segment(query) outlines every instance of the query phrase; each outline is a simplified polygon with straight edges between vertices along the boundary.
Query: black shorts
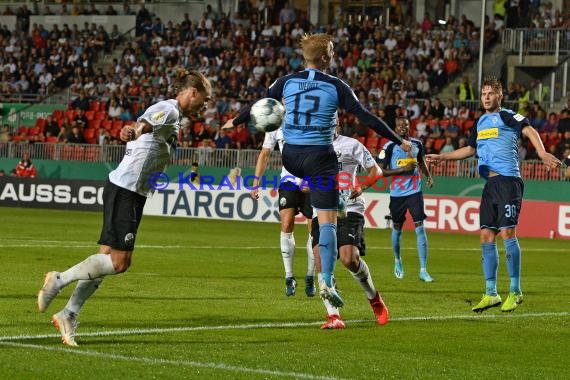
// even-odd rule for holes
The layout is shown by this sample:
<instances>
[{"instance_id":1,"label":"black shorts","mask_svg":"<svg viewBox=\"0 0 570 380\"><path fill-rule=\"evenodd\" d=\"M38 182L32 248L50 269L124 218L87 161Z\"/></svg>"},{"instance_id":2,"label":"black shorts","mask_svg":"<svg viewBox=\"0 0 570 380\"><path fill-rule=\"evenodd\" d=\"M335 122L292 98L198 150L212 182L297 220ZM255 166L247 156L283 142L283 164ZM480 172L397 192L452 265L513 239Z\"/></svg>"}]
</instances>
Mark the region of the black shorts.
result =
<instances>
[{"instance_id":1,"label":"black shorts","mask_svg":"<svg viewBox=\"0 0 570 380\"><path fill-rule=\"evenodd\" d=\"M147 198L139 194L120 187L112 183L108 180L104 188L103 195L103 225L100 238L98 244L103 245L107 245L115 249L125 251L133 251L137 232L142 216L145 203Z\"/></svg>"},{"instance_id":2,"label":"black shorts","mask_svg":"<svg viewBox=\"0 0 570 380\"><path fill-rule=\"evenodd\" d=\"M284 166L290 173L299 178L306 180L307 184L310 188L311 204L316 208L322 210L337 210L339 201L338 178L338 159L332 145L324 146L309 145L307 146L285 144L282 153L282 161Z\"/></svg>"},{"instance_id":3,"label":"black shorts","mask_svg":"<svg viewBox=\"0 0 570 380\"><path fill-rule=\"evenodd\" d=\"M359 250L360 256L365 256L364 225L365 221L363 215L355 212L348 212L346 218L339 218L337 224L337 248L347 245L356 246ZM317 218L315 216L312 223L311 232L313 247L318 245L320 234L319 226Z\"/></svg>"},{"instance_id":4,"label":"black shorts","mask_svg":"<svg viewBox=\"0 0 570 380\"><path fill-rule=\"evenodd\" d=\"M481 200L480 209L480 228L489 228L499 230L503 228L515 227L518 223L518 218L521 210L524 188L524 184L521 178L516 177L499 176L490 177L484 187Z\"/></svg>"},{"instance_id":5,"label":"black shorts","mask_svg":"<svg viewBox=\"0 0 570 380\"><path fill-rule=\"evenodd\" d=\"M413 222L419 222L425 220L426 216L424 210L424 203L423 194L421 191L408 196L396 197L390 197L390 202L389 207L393 223L403 224L406 218L406 211L409 210L412 217Z\"/></svg>"},{"instance_id":6,"label":"black shorts","mask_svg":"<svg viewBox=\"0 0 570 380\"><path fill-rule=\"evenodd\" d=\"M280 184L278 191L279 193L279 211L286 209L295 209L295 214L302 213L307 219L312 219L313 210L310 199L310 193L301 191L293 182L285 181Z\"/></svg>"}]
</instances>

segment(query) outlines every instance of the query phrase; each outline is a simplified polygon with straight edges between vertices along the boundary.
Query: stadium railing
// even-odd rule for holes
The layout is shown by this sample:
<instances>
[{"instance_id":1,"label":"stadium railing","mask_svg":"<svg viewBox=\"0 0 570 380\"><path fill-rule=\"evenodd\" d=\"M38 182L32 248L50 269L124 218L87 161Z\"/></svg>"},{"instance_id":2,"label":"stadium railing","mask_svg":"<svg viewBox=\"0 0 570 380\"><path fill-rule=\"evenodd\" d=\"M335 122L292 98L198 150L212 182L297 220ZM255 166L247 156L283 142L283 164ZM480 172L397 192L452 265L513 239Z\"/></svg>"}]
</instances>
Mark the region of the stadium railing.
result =
<instances>
[{"instance_id":1,"label":"stadium railing","mask_svg":"<svg viewBox=\"0 0 570 380\"><path fill-rule=\"evenodd\" d=\"M566 29L543 29L530 28L526 29L503 29L501 39L505 51L510 52L514 52L520 55L533 54L542 54L549 53L555 55L566 54L570 53L570 30Z\"/></svg>"},{"instance_id":2,"label":"stadium railing","mask_svg":"<svg viewBox=\"0 0 570 380\"><path fill-rule=\"evenodd\" d=\"M33 160L56 160L101 163L116 163L120 162L125 152L125 145L64 144L44 143L25 144L8 142L10 143L0 143L0 159L18 159L28 152ZM238 167L242 169L254 169L259 154L259 150L218 149L208 148L178 148L170 164L181 166L189 166L196 161L200 167L221 168L229 168ZM429 168L434 176L473 178L479 177L476 158L459 161L449 161ZM521 174L524 180L541 180L564 181L564 168L548 171L540 160L526 160L521 162ZM280 170L282 165L279 152L274 151L270 158L267 168L273 170Z\"/></svg>"}]
</instances>

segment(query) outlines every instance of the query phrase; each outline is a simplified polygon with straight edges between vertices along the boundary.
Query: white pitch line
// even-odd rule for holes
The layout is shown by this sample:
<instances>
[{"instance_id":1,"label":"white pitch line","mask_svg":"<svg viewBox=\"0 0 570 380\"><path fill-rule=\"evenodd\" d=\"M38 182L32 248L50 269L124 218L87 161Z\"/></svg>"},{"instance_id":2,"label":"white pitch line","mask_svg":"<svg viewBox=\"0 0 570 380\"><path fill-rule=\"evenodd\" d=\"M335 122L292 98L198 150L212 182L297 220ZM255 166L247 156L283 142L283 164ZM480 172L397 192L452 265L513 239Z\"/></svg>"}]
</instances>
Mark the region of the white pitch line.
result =
<instances>
[{"instance_id":1,"label":"white pitch line","mask_svg":"<svg viewBox=\"0 0 570 380\"><path fill-rule=\"evenodd\" d=\"M18 348L35 349L48 351L63 352L76 355L94 357L132 362L137 362L152 365L168 365L192 367L222 370L233 372L248 373L266 375L277 377L323 380L342 380L339 378L328 376L319 376L297 372L290 372L273 370L258 368L252 368L232 365L223 363L203 362L183 360L173 360L157 358L120 355L87 350L45 346L33 344L29 344L9 342L0 342L1 345Z\"/></svg>"},{"instance_id":2,"label":"white pitch line","mask_svg":"<svg viewBox=\"0 0 570 380\"><path fill-rule=\"evenodd\" d=\"M160 334L199 331L234 330L268 329L271 328L293 328L317 326L323 323L321 320L314 322L269 323L253 324L182 327L117 330L79 333L77 336L82 337L125 336L129 335ZM522 318L561 317L570 316L570 312L541 312L537 313L481 314L450 315L432 316L420 316L398 317L391 318L389 322L428 321L439 321L469 319ZM60 337L60 334L43 334L41 335L30 335L0 336L0 343L11 341L44 339L49 338ZM347 324L368 323L374 322L370 319L363 320L345 320Z\"/></svg>"},{"instance_id":3,"label":"white pitch line","mask_svg":"<svg viewBox=\"0 0 570 380\"><path fill-rule=\"evenodd\" d=\"M2 239L0 242L0 248L59 248L63 245L69 248L92 248L97 246L96 242L73 241L43 240L17 239ZM185 245L150 245L140 244L135 246L138 249L197 249L203 250L210 249L224 249L241 250L264 249L270 250L280 248L276 246L207 246ZM432 249L440 251L469 251L480 252L480 247L474 247L470 248L462 247L432 247ZM530 252L568 252L568 249L562 248L523 248L523 251ZM391 250L392 246L366 246L370 249L387 250ZM403 250L417 250L413 247L402 247Z\"/></svg>"}]
</instances>

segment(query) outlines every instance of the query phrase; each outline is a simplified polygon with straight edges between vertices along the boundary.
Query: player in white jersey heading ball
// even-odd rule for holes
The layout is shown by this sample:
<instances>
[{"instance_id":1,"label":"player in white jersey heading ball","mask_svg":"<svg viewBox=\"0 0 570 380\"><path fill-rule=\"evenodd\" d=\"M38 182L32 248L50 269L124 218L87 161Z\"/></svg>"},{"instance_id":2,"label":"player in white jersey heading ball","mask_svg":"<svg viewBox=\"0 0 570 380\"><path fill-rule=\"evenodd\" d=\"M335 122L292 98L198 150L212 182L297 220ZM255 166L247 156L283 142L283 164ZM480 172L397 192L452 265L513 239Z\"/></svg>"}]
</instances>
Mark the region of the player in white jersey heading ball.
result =
<instances>
[{"instance_id":1,"label":"player in white jersey heading ball","mask_svg":"<svg viewBox=\"0 0 570 380\"><path fill-rule=\"evenodd\" d=\"M312 297L317 293L314 284L314 259L310 234L313 211L310 201L310 196L308 187L301 188L302 179L295 177L282 167L279 189L279 210L281 221L280 247L285 271L285 295L290 296L295 295L297 282L294 274L293 267L295 252L295 244L294 231L296 214L302 213L307 219L309 234L306 246L307 252L307 270L305 278L305 292L307 296ZM263 181L262 177L266 169L270 156L277 144L281 152L284 144L282 129L280 128L275 131L266 133L262 149L258 156L255 172L255 178L252 185L251 196L255 199L259 199L260 181L263 188L264 182L274 182L272 181Z\"/></svg>"},{"instance_id":2,"label":"player in white jersey heading ball","mask_svg":"<svg viewBox=\"0 0 570 380\"><path fill-rule=\"evenodd\" d=\"M149 107L134 125L123 127L120 133L121 140L127 141L125 155L117 168L111 172L103 193L103 225L99 242L99 252L88 257L83 261L62 272L53 271L46 274L43 286L39 292L37 301L39 311L44 312L60 291L71 282L79 281L64 309L52 316L52 322L61 331L63 344L76 347L75 332L77 325L77 317L84 303L97 289L105 276L125 272L130 266L136 235L146 199L154 193L152 174L165 171L175 150L181 120L185 116L197 114L204 109L206 103L211 97L211 86L209 80L200 72L181 69L173 75L172 88L177 98L159 102Z\"/></svg>"},{"instance_id":3,"label":"player in white jersey heading ball","mask_svg":"<svg viewBox=\"0 0 570 380\"><path fill-rule=\"evenodd\" d=\"M364 223L365 200L361 194L372 185L382 173L369 151L356 139L340 135L338 127L332 144L338 158L339 168L339 186L343 192L350 191L346 204L346 217L338 218L337 239L340 259L343 264L362 288L374 312L377 323L384 326L388 321L389 315L388 309L379 293L373 284L368 266L361 256L365 256ZM339 309L331 304L328 300L324 299L323 301L327 310L327 320L320 329L342 329L346 326L340 317ZM313 222L312 233L316 266L320 282L322 278L320 273L319 234L318 220L314 218ZM358 175L359 167L367 171L367 176L360 181Z\"/></svg>"}]
</instances>

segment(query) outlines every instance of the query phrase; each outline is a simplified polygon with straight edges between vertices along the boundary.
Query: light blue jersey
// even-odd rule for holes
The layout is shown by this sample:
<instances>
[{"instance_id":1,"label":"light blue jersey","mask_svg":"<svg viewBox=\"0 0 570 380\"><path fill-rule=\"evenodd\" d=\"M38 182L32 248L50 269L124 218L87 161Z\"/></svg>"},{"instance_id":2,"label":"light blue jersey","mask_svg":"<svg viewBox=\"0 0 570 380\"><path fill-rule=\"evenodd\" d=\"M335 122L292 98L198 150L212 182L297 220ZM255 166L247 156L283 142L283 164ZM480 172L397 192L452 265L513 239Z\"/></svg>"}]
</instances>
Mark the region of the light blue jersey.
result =
<instances>
[{"instance_id":1,"label":"light blue jersey","mask_svg":"<svg viewBox=\"0 0 570 380\"><path fill-rule=\"evenodd\" d=\"M488 178L490 170L503 176L520 177L518 149L517 142L521 135L522 130L525 126L530 125L529 120L525 117L508 109L501 108L498 112L483 114L476 122L472 129L469 141L469 145L477 150L479 174L484 178Z\"/></svg>"},{"instance_id":2,"label":"light blue jersey","mask_svg":"<svg viewBox=\"0 0 570 380\"><path fill-rule=\"evenodd\" d=\"M394 169L401 168L407 165L411 162L419 162L418 158L424 156L424 150L421 141L413 138L409 139L412 144L412 158L408 153L392 142L387 142L384 146L378 157L379 161L384 164L387 169ZM393 197L399 197L408 196L416 193L421 192L421 179L419 169L418 165L414 172L398 175L389 176L390 184L390 195Z\"/></svg>"},{"instance_id":3,"label":"light blue jersey","mask_svg":"<svg viewBox=\"0 0 570 380\"><path fill-rule=\"evenodd\" d=\"M284 138L287 144L306 146L310 145L325 146L332 144L334 133L337 123L337 109L341 108L355 115L361 123L369 127L382 136L401 145L401 138L388 126L380 119L364 108L360 103L351 88L344 82L338 78L324 73L316 69L306 69L302 71L284 76L278 79L268 88L266 96L283 102L286 110L285 118L282 127ZM234 121L234 126L249 121L249 107L241 111Z\"/></svg>"}]
</instances>

